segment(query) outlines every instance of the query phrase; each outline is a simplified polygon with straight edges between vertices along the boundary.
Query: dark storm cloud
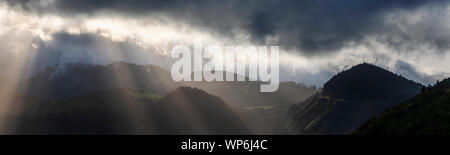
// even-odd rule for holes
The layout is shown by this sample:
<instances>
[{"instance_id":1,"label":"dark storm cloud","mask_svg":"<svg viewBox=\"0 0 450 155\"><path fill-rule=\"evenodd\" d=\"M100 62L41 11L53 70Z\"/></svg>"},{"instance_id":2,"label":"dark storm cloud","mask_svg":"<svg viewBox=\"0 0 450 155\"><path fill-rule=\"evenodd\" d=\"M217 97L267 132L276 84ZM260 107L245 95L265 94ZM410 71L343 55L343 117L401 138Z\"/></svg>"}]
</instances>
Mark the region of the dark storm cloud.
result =
<instances>
[{"instance_id":1,"label":"dark storm cloud","mask_svg":"<svg viewBox=\"0 0 450 155\"><path fill-rule=\"evenodd\" d=\"M418 71L416 67L409 63L401 60L397 60L395 67L397 71L396 72L407 78L417 82L419 82L426 85L429 84L435 83L437 79L439 79L443 78L437 75L433 76L430 76Z\"/></svg>"},{"instance_id":2,"label":"dark storm cloud","mask_svg":"<svg viewBox=\"0 0 450 155\"><path fill-rule=\"evenodd\" d=\"M396 35L404 35L402 42L395 42L388 39L384 39L389 45L404 44L415 44L419 43L430 44L439 49L448 49L449 41L447 36L439 38L433 34L428 37L429 39L416 40L411 36L399 33L384 24L383 15L394 10L409 10L429 4L442 4L448 2L444 0L319 0L265 0L241 1L235 0L221 1L199 0L60 0L49 6L38 5L40 0L33 1L29 0L7 0L11 5L20 6L24 9L39 12L59 13L67 15L78 14L92 14L103 11L110 11L117 12L131 16L144 16L154 13L158 13L204 28L209 31L220 32L218 33L233 36L232 29L241 28L245 30L252 36L252 40L256 43L264 43L266 37L275 36L279 38L278 45L288 49L298 49L308 54L323 52L335 51L345 46L350 42L359 43L368 35L378 34L387 36Z\"/></svg>"}]
</instances>

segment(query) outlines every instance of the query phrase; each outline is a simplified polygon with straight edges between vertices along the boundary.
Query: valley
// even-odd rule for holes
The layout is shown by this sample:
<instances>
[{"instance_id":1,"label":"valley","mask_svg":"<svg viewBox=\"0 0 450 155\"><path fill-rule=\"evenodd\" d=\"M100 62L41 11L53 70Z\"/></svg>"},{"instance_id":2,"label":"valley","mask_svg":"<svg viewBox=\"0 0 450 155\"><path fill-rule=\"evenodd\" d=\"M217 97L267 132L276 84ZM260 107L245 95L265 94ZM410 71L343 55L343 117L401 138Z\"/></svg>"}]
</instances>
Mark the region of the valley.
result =
<instances>
[{"instance_id":1,"label":"valley","mask_svg":"<svg viewBox=\"0 0 450 155\"><path fill-rule=\"evenodd\" d=\"M372 118L408 100L423 91L424 86L370 64L359 64L346 71L339 73L332 78L321 88L310 87L292 82L281 82L278 91L271 93L263 93L258 91L261 82L257 81L235 82L207 82L203 81L185 82L175 82L171 80L168 72L156 66L150 65L136 65L124 62L115 62L105 66L78 64L65 65L63 73L58 66L49 67L23 83L17 93L11 93L4 98L1 105L9 111L3 118L7 119L3 125L7 127L2 133L15 134L208 134L247 134L266 135L283 134L322 135L349 134L358 129L358 133L363 132L361 126L365 127L373 122ZM444 89L443 93L448 93L450 89Z\"/></svg>"}]
</instances>

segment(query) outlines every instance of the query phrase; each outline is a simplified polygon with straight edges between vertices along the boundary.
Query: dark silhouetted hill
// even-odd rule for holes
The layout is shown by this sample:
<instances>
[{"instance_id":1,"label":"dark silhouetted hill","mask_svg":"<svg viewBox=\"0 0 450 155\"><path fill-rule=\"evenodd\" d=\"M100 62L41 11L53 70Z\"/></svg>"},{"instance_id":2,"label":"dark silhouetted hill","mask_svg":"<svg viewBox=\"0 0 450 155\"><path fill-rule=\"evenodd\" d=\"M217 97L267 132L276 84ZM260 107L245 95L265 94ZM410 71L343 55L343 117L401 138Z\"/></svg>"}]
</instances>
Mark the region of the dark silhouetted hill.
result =
<instances>
[{"instance_id":1,"label":"dark silhouetted hill","mask_svg":"<svg viewBox=\"0 0 450 155\"><path fill-rule=\"evenodd\" d=\"M296 134L347 134L359 127L364 122L382 112L386 109L396 105L414 96L419 93L422 87L421 85L373 65L364 63L353 67L346 71L340 73L335 76L324 85L323 92L317 94L303 102L298 103L290 108L290 123L287 129Z\"/></svg>"},{"instance_id":2,"label":"dark silhouetted hill","mask_svg":"<svg viewBox=\"0 0 450 155\"><path fill-rule=\"evenodd\" d=\"M450 78L438 83L433 87L428 89L410 100L396 106L387 110L366 122L356 131L352 134L363 135L450 135Z\"/></svg>"},{"instance_id":3,"label":"dark silhouetted hill","mask_svg":"<svg viewBox=\"0 0 450 155\"><path fill-rule=\"evenodd\" d=\"M120 89L149 93L163 96L179 87L185 86L198 88L221 98L228 104L235 108L237 112L246 124L249 124L253 131L262 134L274 134L277 124L286 119L286 113L290 105L303 100L317 92L315 88L309 87L291 82L284 82L280 83L279 90L272 93L260 93L260 87L263 82L255 81L235 81L225 82L221 81L209 82L204 81L196 82L173 82L168 71L153 65L137 65L124 62L115 62L108 65L72 64L57 65L48 68L40 72L22 84L19 94L24 94L37 100L66 101L74 98L85 97L94 93Z\"/></svg>"},{"instance_id":4,"label":"dark silhouetted hill","mask_svg":"<svg viewBox=\"0 0 450 155\"><path fill-rule=\"evenodd\" d=\"M184 85L199 88L207 92L220 97L227 103L239 109L239 113L244 122L257 134L277 134L281 133L280 128L284 123L287 118L286 114L290 106L293 104L304 100L317 92L317 89L292 82L280 82L278 91L272 92L260 92L260 86L265 83L258 81L249 81L246 77L247 81L215 81L211 82L203 81L183 82ZM234 74L236 80L239 75ZM226 72L223 73L225 76Z\"/></svg>"},{"instance_id":5,"label":"dark silhouetted hill","mask_svg":"<svg viewBox=\"0 0 450 155\"><path fill-rule=\"evenodd\" d=\"M67 64L50 67L34 76L22 85L21 90L30 96L46 99L66 99L98 91L112 89L129 89L149 92L162 95L166 94L179 86L180 85L171 80L170 74L163 69L152 65L136 65L123 62L115 62L106 66L100 65L78 64Z\"/></svg>"},{"instance_id":6,"label":"dark silhouetted hill","mask_svg":"<svg viewBox=\"0 0 450 155\"><path fill-rule=\"evenodd\" d=\"M206 91L211 94L222 97L229 104L241 106L258 105L291 104L305 99L316 92L316 90L308 87L304 87L300 85L293 85L286 83L281 83L279 91L274 93L263 93L259 92L262 82L256 81L252 81L240 82L236 81L226 82L219 81L209 82L204 81L196 82L176 82L172 80L169 72L159 67L152 65L137 65L118 61L105 66L101 65L81 64L66 64L49 67L35 75L21 85L21 92L29 96L38 97L42 99L67 99L97 91L113 89L129 89L139 91L151 92L155 94L164 95L180 86L187 86L196 87Z\"/></svg>"},{"instance_id":7,"label":"dark silhouetted hill","mask_svg":"<svg viewBox=\"0 0 450 155\"><path fill-rule=\"evenodd\" d=\"M232 110L220 98L208 94L202 90L182 87L175 90L164 97L150 93L138 92L127 89L121 89L102 91L62 101L55 101L43 100L33 102L29 101L22 104L23 113L18 117L14 131L15 134L249 134L251 133L247 127Z\"/></svg>"},{"instance_id":8,"label":"dark silhouetted hill","mask_svg":"<svg viewBox=\"0 0 450 155\"><path fill-rule=\"evenodd\" d=\"M157 111L160 115L164 115L168 121L162 122L161 126L164 126L164 130L185 129L171 132L171 133L184 134L188 133L199 134L240 134L244 133L249 134L249 129L235 113L223 100L218 97L210 95L200 89L187 87L180 87L160 100Z\"/></svg>"},{"instance_id":9,"label":"dark silhouetted hill","mask_svg":"<svg viewBox=\"0 0 450 155\"><path fill-rule=\"evenodd\" d=\"M322 95L331 97L336 98L340 98L356 100L376 100L395 101L397 102L405 98L409 98L413 95L417 94L420 90L420 85L412 81L384 69L371 64L364 63L355 66L348 70L342 72L332 77L329 81L324 84Z\"/></svg>"}]
</instances>

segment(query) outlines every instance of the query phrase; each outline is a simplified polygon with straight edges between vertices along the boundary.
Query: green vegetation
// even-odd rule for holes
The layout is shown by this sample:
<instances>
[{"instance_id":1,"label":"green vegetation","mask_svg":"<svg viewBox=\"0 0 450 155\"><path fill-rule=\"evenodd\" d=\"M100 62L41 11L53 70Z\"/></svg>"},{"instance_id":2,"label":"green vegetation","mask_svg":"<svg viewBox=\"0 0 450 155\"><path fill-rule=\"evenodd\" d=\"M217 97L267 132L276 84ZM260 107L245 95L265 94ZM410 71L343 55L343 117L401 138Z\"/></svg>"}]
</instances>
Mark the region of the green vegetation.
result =
<instances>
[{"instance_id":1,"label":"green vegetation","mask_svg":"<svg viewBox=\"0 0 450 155\"><path fill-rule=\"evenodd\" d=\"M163 97L163 96L151 93L145 93L147 92L139 93L131 90L127 90L127 92L129 95L139 99L145 100L149 100L154 102L157 101Z\"/></svg>"},{"instance_id":2,"label":"green vegetation","mask_svg":"<svg viewBox=\"0 0 450 155\"><path fill-rule=\"evenodd\" d=\"M410 100L403 103L395 107L389 109L368 121L356 131L352 134L361 135L373 134L380 135L446 135L450 134L450 78L441 82L439 82L434 86L428 88L423 92Z\"/></svg>"},{"instance_id":3,"label":"green vegetation","mask_svg":"<svg viewBox=\"0 0 450 155\"><path fill-rule=\"evenodd\" d=\"M355 66L332 77L324 86L322 91L300 103L291 106L289 112L290 120L288 128L289 132L296 134L348 134L360 127L363 123L381 113L387 109L397 105L413 97L419 93L423 85L421 85L381 68L371 64L364 63Z\"/></svg>"},{"instance_id":4,"label":"green vegetation","mask_svg":"<svg viewBox=\"0 0 450 155\"><path fill-rule=\"evenodd\" d=\"M269 110L274 108L279 105L265 105L263 106L248 106L242 107L242 109L247 110Z\"/></svg>"},{"instance_id":5,"label":"green vegetation","mask_svg":"<svg viewBox=\"0 0 450 155\"><path fill-rule=\"evenodd\" d=\"M21 109L26 115L22 114L16 116L17 119L14 125L14 130L8 131L11 134L250 134L251 132L247 127L226 103L218 97L209 94L199 89L180 87L164 96L157 95L150 93L139 92L129 89L117 89L100 91L77 97L70 99L60 101L42 100L31 98L23 101ZM203 124L196 124L200 122Z\"/></svg>"}]
</instances>

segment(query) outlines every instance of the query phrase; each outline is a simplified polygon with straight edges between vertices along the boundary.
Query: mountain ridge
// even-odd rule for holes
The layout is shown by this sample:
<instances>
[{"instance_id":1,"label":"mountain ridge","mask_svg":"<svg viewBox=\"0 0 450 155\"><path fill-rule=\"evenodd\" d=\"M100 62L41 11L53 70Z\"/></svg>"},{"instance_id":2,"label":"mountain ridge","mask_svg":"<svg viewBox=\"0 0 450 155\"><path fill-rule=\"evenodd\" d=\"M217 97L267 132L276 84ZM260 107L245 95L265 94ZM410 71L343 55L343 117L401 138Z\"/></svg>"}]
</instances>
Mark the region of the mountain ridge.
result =
<instances>
[{"instance_id":1,"label":"mountain ridge","mask_svg":"<svg viewBox=\"0 0 450 155\"><path fill-rule=\"evenodd\" d=\"M360 135L450 135L450 79L444 79L443 81L437 82L434 86L426 88L418 95L413 98L387 110L372 118L366 122L351 134Z\"/></svg>"},{"instance_id":2,"label":"mountain ridge","mask_svg":"<svg viewBox=\"0 0 450 155\"><path fill-rule=\"evenodd\" d=\"M22 103L22 110L24 114L20 115L15 123L13 134L184 134L207 134L252 134L249 129L223 100L216 96L211 95L199 89L185 87L181 87L174 90L163 97L146 93L142 93L127 89L123 89L103 90L62 101L57 101L43 100L32 102L26 102Z\"/></svg>"},{"instance_id":3,"label":"mountain ridge","mask_svg":"<svg viewBox=\"0 0 450 155\"><path fill-rule=\"evenodd\" d=\"M180 87L193 87L198 88L214 96L218 96L235 109L246 124L251 124L252 130L256 131L261 134L271 134L278 133L272 128L277 128L273 124L278 123L285 120L285 114L291 104L301 101L313 94L318 90L302 85L281 82L279 91L272 93L261 93L259 89L261 82L255 81L239 82L241 81L219 82L208 82L204 81L196 82L176 82L171 79L170 73L159 67L152 65L137 65L124 62L115 62L107 65L68 64L49 67L45 70L40 72L27 81L22 84L21 90L25 96L28 96L43 100L66 101L100 91L105 91L113 89L128 89L135 92L142 93L146 93L164 96Z\"/></svg>"},{"instance_id":4,"label":"mountain ridge","mask_svg":"<svg viewBox=\"0 0 450 155\"><path fill-rule=\"evenodd\" d=\"M349 133L358 127L367 120L383 111L387 108L394 106L405 100L409 99L419 93L422 86L419 84L401 77L393 73L371 64L364 63L355 66L345 71L338 74L329 80L324 87L322 92L315 95L302 102L292 106L289 111L290 119L288 126L288 130L295 134L345 134ZM399 86L395 85L389 85L392 83L403 83ZM373 77L383 77L377 80ZM371 86L377 86L373 90ZM369 74L372 70L377 70ZM367 75L372 75L372 77L367 77Z\"/></svg>"},{"instance_id":5,"label":"mountain ridge","mask_svg":"<svg viewBox=\"0 0 450 155\"><path fill-rule=\"evenodd\" d=\"M352 67L349 69L339 73L331 78L331 79L324 84L322 94L326 96L337 98L341 98L361 100L378 100L382 98L386 100L392 100L400 96L404 96L416 92L420 90L420 88L401 93L399 93L395 90L407 87L413 83L422 86L422 85L418 83L391 72L375 65L366 63L362 63ZM368 88L372 91L360 91ZM384 81L382 82L375 82L377 81ZM384 89L389 88L391 89Z\"/></svg>"}]
</instances>

